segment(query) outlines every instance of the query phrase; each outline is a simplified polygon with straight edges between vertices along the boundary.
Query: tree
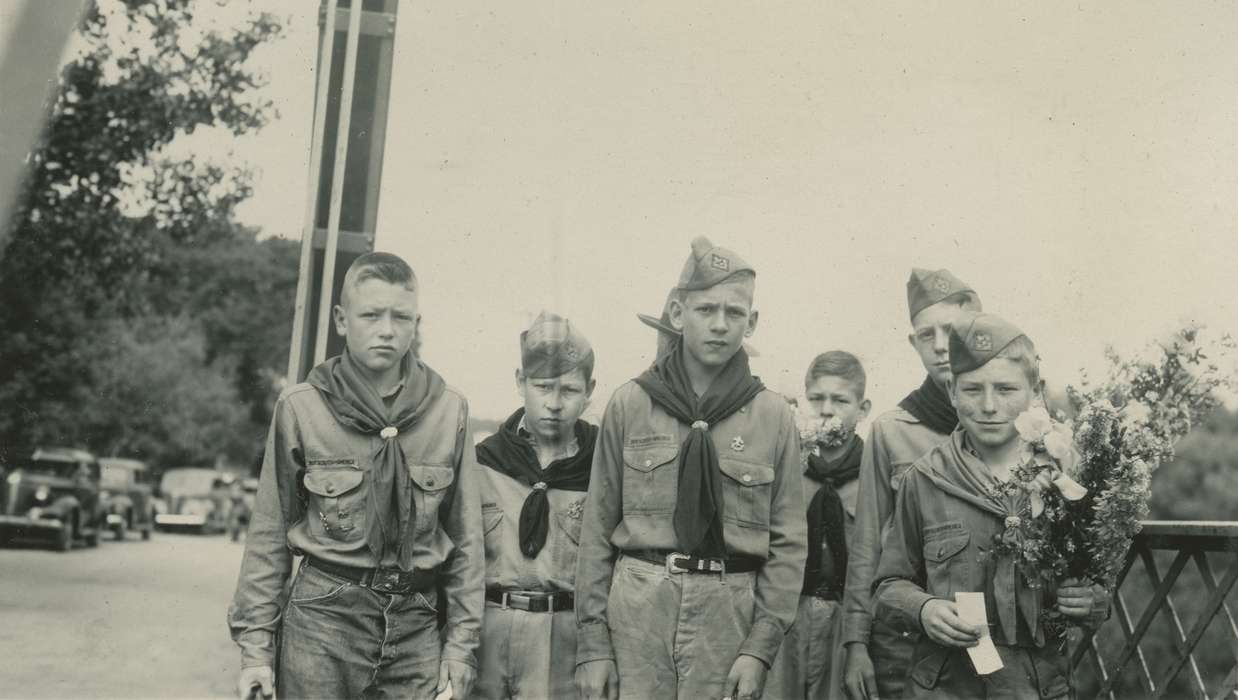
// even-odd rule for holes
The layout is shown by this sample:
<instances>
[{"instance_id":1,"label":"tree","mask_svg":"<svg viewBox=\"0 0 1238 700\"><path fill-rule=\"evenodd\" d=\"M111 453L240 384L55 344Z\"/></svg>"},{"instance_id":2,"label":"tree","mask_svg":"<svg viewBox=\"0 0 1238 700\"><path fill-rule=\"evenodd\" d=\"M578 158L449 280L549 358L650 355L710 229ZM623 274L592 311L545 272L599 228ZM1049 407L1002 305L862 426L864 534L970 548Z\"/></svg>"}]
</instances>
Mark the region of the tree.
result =
<instances>
[{"instance_id":1,"label":"tree","mask_svg":"<svg viewBox=\"0 0 1238 700\"><path fill-rule=\"evenodd\" d=\"M237 27L203 32L195 0L101 0L90 8L79 31L84 50L62 70L59 94L40 145L31 156L27 187L11 222L11 240L0 262L0 404L0 444L58 443L85 446L95 450L204 461L227 440L186 438L191 415L227 426L233 413L258 424L271 384L253 385L283 365L287 338L273 339L291 315L290 278L295 287L296 258L287 242L262 242L235 221L234 208L250 194L250 175L244 168L207 162L193 156L175 159L164 149L179 136L210 125L239 135L262 128L274 113L270 102L255 96L261 80L247 61L255 47L279 34L281 24L268 13L252 13ZM125 411L132 401L159 407L145 424L135 416L108 417L109 411ZM150 401L149 387L141 387L143 365L151 370L150 383L187 406Z\"/></svg>"}]
</instances>

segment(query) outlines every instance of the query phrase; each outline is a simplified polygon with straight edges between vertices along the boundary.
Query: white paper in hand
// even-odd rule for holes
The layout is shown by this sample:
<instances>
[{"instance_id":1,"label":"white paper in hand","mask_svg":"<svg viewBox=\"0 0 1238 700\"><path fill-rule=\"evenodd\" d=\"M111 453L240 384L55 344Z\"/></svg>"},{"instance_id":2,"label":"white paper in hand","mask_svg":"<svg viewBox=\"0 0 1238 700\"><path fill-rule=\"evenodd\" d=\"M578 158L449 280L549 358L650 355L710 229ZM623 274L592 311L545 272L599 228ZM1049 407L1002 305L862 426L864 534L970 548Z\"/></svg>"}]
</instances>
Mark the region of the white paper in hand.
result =
<instances>
[{"instance_id":1,"label":"white paper in hand","mask_svg":"<svg viewBox=\"0 0 1238 700\"><path fill-rule=\"evenodd\" d=\"M452 687L450 679L443 691L435 696L433 700L452 700L453 696L453 692Z\"/></svg>"},{"instance_id":2,"label":"white paper in hand","mask_svg":"<svg viewBox=\"0 0 1238 700\"><path fill-rule=\"evenodd\" d=\"M971 659L976 671L980 675L987 675L1003 668L1002 660L989 634L984 594L979 592L960 592L955 594L959 617L967 624L980 626L982 635L978 644L967 649L968 654Z\"/></svg>"}]
</instances>

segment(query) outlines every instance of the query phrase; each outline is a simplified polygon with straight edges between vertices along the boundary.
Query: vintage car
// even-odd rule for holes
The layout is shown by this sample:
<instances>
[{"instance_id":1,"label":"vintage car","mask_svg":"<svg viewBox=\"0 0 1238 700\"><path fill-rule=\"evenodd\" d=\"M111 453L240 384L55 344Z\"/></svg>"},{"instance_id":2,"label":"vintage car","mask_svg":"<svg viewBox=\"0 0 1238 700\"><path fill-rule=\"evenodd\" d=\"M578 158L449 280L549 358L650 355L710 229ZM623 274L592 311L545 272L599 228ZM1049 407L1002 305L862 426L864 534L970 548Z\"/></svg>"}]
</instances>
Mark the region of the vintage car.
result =
<instances>
[{"instance_id":1,"label":"vintage car","mask_svg":"<svg viewBox=\"0 0 1238 700\"><path fill-rule=\"evenodd\" d=\"M138 460L119 458L100 458L101 472L100 485L102 498L105 504L107 524L118 540L124 540L127 532L131 530L139 531L143 540L150 539L154 524L154 507L149 472L146 464Z\"/></svg>"},{"instance_id":2,"label":"vintage car","mask_svg":"<svg viewBox=\"0 0 1238 700\"><path fill-rule=\"evenodd\" d=\"M50 538L59 551L70 551L76 540L81 539L89 546L96 546L107 518L99 494L100 465L92 454L82 450L59 447L36 448L30 458L7 461L0 467L2 474L0 490L0 539Z\"/></svg>"},{"instance_id":3,"label":"vintage car","mask_svg":"<svg viewBox=\"0 0 1238 700\"><path fill-rule=\"evenodd\" d=\"M159 490L166 507L164 511L155 514L155 526L160 529L187 529L206 534L221 533L227 530L230 506L229 485L234 478L230 473L205 468L184 467L166 470L162 477Z\"/></svg>"}]
</instances>

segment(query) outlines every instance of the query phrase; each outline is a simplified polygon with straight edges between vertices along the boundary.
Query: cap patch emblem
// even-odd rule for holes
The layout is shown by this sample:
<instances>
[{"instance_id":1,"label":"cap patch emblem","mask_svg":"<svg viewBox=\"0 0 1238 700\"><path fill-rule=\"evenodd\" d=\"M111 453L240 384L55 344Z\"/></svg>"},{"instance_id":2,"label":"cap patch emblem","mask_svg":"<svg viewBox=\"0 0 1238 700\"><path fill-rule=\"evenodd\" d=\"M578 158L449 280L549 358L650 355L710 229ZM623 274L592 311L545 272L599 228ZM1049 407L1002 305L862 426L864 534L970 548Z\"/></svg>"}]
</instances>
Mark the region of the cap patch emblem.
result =
<instances>
[{"instance_id":1,"label":"cap patch emblem","mask_svg":"<svg viewBox=\"0 0 1238 700\"><path fill-rule=\"evenodd\" d=\"M981 332L977 332L974 337L972 346L974 350L981 351L991 351L993 347L992 338L988 333Z\"/></svg>"},{"instance_id":2,"label":"cap patch emblem","mask_svg":"<svg viewBox=\"0 0 1238 700\"><path fill-rule=\"evenodd\" d=\"M566 343L562 349L562 353L565 359L570 362L574 362L578 361L578 351L574 344L570 343Z\"/></svg>"},{"instance_id":3,"label":"cap patch emblem","mask_svg":"<svg viewBox=\"0 0 1238 700\"><path fill-rule=\"evenodd\" d=\"M715 254L711 254L711 263L712 267L725 272L730 270L730 262L728 258Z\"/></svg>"},{"instance_id":4,"label":"cap patch emblem","mask_svg":"<svg viewBox=\"0 0 1238 700\"><path fill-rule=\"evenodd\" d=\"M730 446L732 450L738 452L742 452L745 448L745 443L741 436L737 436L732 439Z\"/></svg>"},{"instance_id":5,"label":"cap patch emblem","mask_svg":"<svg viewBox=\"0 0 1238 700\"><path fill-rule=\"evenodd\" d=\"M945 279L941 277L935 277L933 281L933 285L937 290L939 292L945 294L950 290L950 283Z\"/></svg>"},{"instance_id":6,"label":"cap patch emblem","mask_svg":"<svg viewBox=\"0 0 1238 700\"><path fill-rule=\"evenodd\" d=\"M582 516L584 499L580 499L571 503L568 507L566 512L567 516L573 519L580 519Z\"/></svg>"}]
</instances>

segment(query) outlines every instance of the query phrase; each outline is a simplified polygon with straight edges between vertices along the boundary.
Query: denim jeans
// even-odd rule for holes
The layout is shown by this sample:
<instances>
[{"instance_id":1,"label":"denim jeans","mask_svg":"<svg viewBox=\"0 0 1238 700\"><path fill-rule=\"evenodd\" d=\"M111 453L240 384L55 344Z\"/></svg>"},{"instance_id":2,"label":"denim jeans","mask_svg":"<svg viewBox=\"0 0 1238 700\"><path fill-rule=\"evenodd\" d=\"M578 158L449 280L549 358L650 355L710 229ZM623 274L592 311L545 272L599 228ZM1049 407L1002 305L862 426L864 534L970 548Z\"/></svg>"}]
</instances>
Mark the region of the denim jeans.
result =
<instances>
[{"instance_id":1,"label":"denim jeans","mask_svg":"<svg viewBox=\"0 0 1238 700\"><path fill-rule=\"evenodd\" d=\"M432 698L437 681L441 641L436 627L435 592L400 595L380 593L333 576L303 563L292 587L284 613L276 693L281 698Z\"/></svg>"}]
</instances>

